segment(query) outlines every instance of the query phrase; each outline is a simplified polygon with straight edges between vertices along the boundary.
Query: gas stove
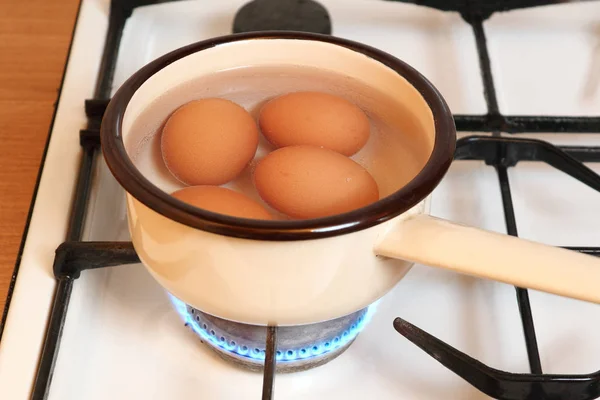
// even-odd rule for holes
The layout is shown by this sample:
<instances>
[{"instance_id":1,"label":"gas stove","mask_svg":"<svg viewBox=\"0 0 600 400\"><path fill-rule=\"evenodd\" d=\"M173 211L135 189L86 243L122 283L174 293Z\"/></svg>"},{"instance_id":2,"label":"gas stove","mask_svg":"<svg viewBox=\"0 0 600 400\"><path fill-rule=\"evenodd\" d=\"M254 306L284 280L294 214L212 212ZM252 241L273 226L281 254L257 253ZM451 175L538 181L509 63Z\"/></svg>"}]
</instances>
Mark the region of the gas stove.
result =
<instances>
[{"instance_id":1,"label":"gas stove","mask_svg":"<svg viewBox=\"0 0 600 400\"><path fill-rule=\"evenodd\" d=\"M168 295L141 266L129 240L123 191L109 172L99 152L99 125L110 96L131 74L156 57L185 44L233 32L237 13L248 0L204 1L82 0L65 75L24 246L0 330L0 391L4 399L27 399L333 399L592 399L600 396L600 341L600 306L418 265L380 302L352 315L302 330L272 327L246 327L207 315ZM579 2L520 0L497 2L430 1L400 2L373 0L319 0L328 18L306 29L329 23L331 34L375 46L411 64L433 82L449 103L459 132L455 162L431 199L432 214L451 220L600 256L600 1ZM256 27L257 21L250 19L237 27Z\"/></svg>"}]
</instances>

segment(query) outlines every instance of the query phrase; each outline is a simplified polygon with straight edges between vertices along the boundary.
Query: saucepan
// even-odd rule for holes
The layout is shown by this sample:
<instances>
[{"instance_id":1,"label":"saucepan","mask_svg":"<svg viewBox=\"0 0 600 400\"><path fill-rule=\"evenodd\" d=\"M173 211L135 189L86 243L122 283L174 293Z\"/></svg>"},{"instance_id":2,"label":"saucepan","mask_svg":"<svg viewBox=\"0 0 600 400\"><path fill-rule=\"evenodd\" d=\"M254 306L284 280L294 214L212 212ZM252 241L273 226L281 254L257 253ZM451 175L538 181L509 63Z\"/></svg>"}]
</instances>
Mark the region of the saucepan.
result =
<instances>
[{"instance_id":1,"label":"saucepan","mask_svg":"<svg viewBox=\"0 0 600 400\"><path fill-rule=\"evenodd\" d=\"M229 320L258 325L276 324L281 326L314 323L340 317L369 306L397 285L416 262L457 272L588 301L600 302L600 260L578 253L446 221L428 215L430 196L452 163L456 140L453 118L444 98L424 76L401 60L372 47L336 37L294 32L259 32L218 37L179 48L147 64L123 83L110 102L101 126L102 149L107 165L126 193L128 224L133 244L145 268L170 294L203 312ZM356 97L358 104L385 116L386 122L411 135L409 150L395 147L394 137L367 146L371 156L389 160L378 164L358 154L357 162L364 164L380 185L381 199L373 204L342 214L309 220L260 220L232 217L197 208L176 199L162 183L158 157L143 156L140 149L154 148L163 122L178 106L211 92L202 78L218 72L261 66L300 66L335 73L387 95L386 100L374 104L367 95ZM279 90L266 84L256 90L258 98L250 102L253 108ZM402 169L401 157L412 157L419 167L408 179ZM226 97L245 83L237 83L221 94Z\"/></svg>"}]
</instances>

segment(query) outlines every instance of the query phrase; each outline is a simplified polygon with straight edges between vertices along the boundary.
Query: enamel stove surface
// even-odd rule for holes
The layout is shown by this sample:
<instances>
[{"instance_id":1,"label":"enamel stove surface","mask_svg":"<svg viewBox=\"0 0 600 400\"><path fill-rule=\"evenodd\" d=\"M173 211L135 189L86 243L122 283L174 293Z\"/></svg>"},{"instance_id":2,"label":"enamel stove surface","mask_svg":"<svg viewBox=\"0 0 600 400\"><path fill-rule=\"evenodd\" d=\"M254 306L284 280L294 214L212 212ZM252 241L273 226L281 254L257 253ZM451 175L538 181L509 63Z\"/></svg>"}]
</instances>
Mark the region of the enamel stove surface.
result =
<instances>
[{"instance_id":1,"label":"enamel stove surface","mask_svg":"<svg viewBox=\"0 0 600 400\"><path fill-rule=\"evenodd\" d=\"M488 398L398 334L391 324L399 316L492 367L512 372L530 372L514 287L416 265L394 290L381 300L370 322L346 351L329 363L307 371L275 376L275 399L484 399ZM142 399L258 399L262 391L262 375L239 368L223 360L198 340L198 335L184 325L166 293L139 264L85 271L74 285L49 395L49 400ZM107 1L84 0L31 228L0 349L0 392L8 399L27 399L31 388L53 291L52 264L54 250L61 242L72 189L57 189L57 182L75 180L78 150L77 131L84 127L83 101L91 96L108 16ZM600 59L599 2L529 9L494 15L485 23L500 112L518 115L589 115L600 110L600 81L596 72ZM471 29L458 15L412 5L372 0L321 0L331 15L333 34L370 44L392 53L417 68L439 88L455 114L486 114L476 46ZM600 193L542 163L523 162L508 170L519 236L560 246L598 246L600 242ZM230 33L235 13L245 1L186 1L136 8L125 26L113 88L146 63L172 49L206 38ZM529 290L542 366L545 373L585 373L600 369L600 306ZM499 232L506 231L498 178L494 169L478 161L456 161L432 198L432 214ZM84 236L84 240L128 240L123 192L98 157ZM600 134L529 135L561 145L600 145ZM600 163L591 163L587 165L600 174Z\"/></svg>"}]
</instances>

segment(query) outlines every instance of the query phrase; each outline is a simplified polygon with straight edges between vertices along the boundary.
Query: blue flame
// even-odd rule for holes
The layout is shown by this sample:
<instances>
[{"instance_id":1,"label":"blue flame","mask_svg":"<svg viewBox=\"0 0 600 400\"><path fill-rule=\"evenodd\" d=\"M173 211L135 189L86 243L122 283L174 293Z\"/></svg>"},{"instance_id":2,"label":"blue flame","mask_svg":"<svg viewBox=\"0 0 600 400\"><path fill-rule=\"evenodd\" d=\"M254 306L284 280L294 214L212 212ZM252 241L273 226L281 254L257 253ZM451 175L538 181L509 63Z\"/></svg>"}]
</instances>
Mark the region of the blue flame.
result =
<instances>
[{"instance_id":1,"label":"blue flame","mask_svg":"<svg viewBox=\"0 0 600 400\"><path fill-rule=\"evenodd\" d=\"M334 337L324 342L316 343L311 347L307 347L296 349L278 350L276 354L276 360L282 362L289 362L301 359L307 359L323 355L344 346L356 338L357 336L370 321L375 312L378 301L367 308L366 313L361 316L346 330L340 335ZM190 326L193 330L200 338L225 351L254 360L265 360L265 350L257 348L250 349L246 345L238 344L233 341L227 342L223 337L217 338L214 333L207 327L201 326L189 312L185 303L169 294L171 300L186 325Z\"/></svg>"}]
</instances>

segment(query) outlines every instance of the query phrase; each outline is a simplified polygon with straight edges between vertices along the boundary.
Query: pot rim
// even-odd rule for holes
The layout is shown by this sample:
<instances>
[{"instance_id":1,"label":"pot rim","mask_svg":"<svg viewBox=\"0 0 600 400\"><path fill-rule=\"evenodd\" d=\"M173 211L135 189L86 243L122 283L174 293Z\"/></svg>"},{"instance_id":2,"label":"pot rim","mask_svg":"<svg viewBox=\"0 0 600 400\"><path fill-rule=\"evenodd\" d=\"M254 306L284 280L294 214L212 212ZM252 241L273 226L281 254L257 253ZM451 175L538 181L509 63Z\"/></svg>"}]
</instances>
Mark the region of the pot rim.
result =
<instances>
[{"instance_id":1,"label":"pot rim","mask_svg":"<svg viewBox=\"0 0 600 400\"><path fill-rule=\"evenodd\" d=\"M437 89L423 76L409 65L385 52L357 42L326 35L288 31L271 31L227 35L198 42L179 48L156 59L133 74L118 90L109 103L101 123L101 145L106 163L121 186L133 197L154 211L170 219L193 228L225 236L257 240L286 241L315 239L335 236L365 229L389 220L405 212L426 198L440 182L452 162L456 143L456 130L450 109ZM394 193L369 205L346 213L315 219L292 221L271 221L240 218L228 216L200 209L176 199L150 182L134 165L126 152L122 136L123 118L129 102L135 93L151 76L172 63L191 54L220 45L240 41L278 39L316 41L337 45L363 54L381 63L402 76L419 92L431 110L434 119L435 135L432 152L426 164L414 178Z\"/></svg>"}]
</instances>

